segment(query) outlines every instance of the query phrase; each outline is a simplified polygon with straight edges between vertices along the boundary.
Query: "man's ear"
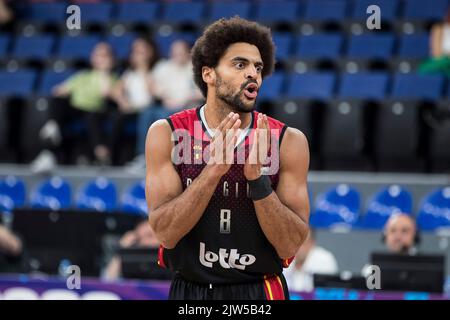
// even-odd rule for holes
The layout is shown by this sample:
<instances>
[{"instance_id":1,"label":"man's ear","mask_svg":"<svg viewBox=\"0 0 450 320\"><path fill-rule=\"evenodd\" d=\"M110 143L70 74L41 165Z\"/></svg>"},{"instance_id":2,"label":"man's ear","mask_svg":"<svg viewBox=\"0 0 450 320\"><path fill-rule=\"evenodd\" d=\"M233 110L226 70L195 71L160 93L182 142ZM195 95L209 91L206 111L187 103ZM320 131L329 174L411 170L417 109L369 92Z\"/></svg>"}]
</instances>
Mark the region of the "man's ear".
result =
<instances>
[{"instance_id":1,"label":"man's ear","mask_svg":"<svg viewBox=\"0 0 450 320\"><path fill-rule=\"evenodd\" d=\"M205 66L203 67L202 68L202 77L204 82L208 84L214 84L216 79L216 76L214 68L213 68Z\"/></svg>"}]
</instances>

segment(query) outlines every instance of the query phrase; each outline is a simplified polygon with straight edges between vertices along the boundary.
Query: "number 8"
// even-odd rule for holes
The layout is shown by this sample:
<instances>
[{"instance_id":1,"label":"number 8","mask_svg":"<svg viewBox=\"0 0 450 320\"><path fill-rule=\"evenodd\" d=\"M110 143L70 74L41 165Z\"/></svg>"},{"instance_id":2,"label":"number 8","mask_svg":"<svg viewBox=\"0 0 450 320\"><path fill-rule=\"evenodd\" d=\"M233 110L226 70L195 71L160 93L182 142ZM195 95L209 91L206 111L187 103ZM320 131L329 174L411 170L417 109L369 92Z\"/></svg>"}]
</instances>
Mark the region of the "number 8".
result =
<instances>
[{"instance_id":1,"label":"number 8","mask_svg":"<svg viewBox=\"0 0 450 320\"><path fill-rule=\"evenodd\" d=\"M221 209L220 214L220 233L227 233L227 234L231 232L231 210L227 209Z\"/></svg>"}]
</instances>

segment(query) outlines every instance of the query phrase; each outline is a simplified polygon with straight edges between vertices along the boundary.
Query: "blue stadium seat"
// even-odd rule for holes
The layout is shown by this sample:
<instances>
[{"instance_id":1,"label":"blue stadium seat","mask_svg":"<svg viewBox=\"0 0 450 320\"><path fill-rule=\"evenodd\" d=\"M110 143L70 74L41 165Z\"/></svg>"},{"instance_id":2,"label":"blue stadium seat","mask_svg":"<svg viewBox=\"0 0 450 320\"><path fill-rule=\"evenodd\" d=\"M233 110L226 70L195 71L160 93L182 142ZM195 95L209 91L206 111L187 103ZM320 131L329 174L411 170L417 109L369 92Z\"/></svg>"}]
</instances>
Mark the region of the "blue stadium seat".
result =
<instances>
[{"instance_id":1,"label":"blue stadium seat","mask_svg":"<svg viewBox=\"0 0 450 320\"><path fill-rule=\"evenodd\" d=\"M81 15L81 23L106 23L110 21L112 13L112 7L113 9L112 3L103 2L101 3L87 3L79 4Z\"/></svg>"},{"instance_id":2,"label":"blue stadium seat","mask_svg":"<svg viewBox=\"0 0 450 320\"><path fill-rule=\"evenodd\" d=\"M194 33L190 32L174 32L167 36L157 35L156 34L155 40L157 44L160 53L162 57L166 57L166 59L169 55L170 49L171 44L176 40L181 39L186 41L192 45L193 45L197 37Z\"/></svg>"},{"instance_id":3,"label":"blue stadium seat","mask_svg":"<svg viewBox=\"0 0 450 320\"><path fill-rule=\"evenodd\" d=\"M354 226L359 216L360 208L360 193L354 188L345 184L341 184L331 188L318 196L315 202L315 208L314 212L311 216L310 221L311 225L317 228L325 228L334 227L342 225L348 227Z\"/></svg>"},{"instance_id":4,"label":"blue stadium seat","mask_svg":"<svg viewBox=\"0 0 450 320\"><path fill-rule=\"evenodd\" d=\"M186 2L175 1L171 2L166 2L164 9L163 16L163 20L168 23L197 23L203 20L204 18L205 4L202 2Z\"/></svg>"},{"instance_id":5,"label":"blue stadium seat","mask_svg":"<svg viewBox=\"0 0 450 320\"><path fill-rule=\"evenodd\" d=\"M27 14L26 14L25 18L36 22L55 23L60 24L64 23L67 16L66 13L67 3L59 2L52 3L33 3L29 5Z\"/></svg>"},{"instance_id":6,"label":"blue stadium seat","mask_svg":"<svg viewBox=\"0 0 450 320\"><path fill-rule=\"evenodd\" d=\"M264 79L262 86L258 92L258 100L274 100L279 98L282 93L282 90L284 86L285 77L284 73L280 72L275 72L269 77Z\"/></svg>"},{"instance_id":7,"label":"blue stadium seat","mask_svg":"<svg viewBox=\"0 0 450 320\"><path fill-rule=\"evenodd\" d=\"M343 42L343 35L339 33L324 33L322 34L315 34L307 36L301 36L297 39L296 52L296 56L302 59L308 59L312 58L316 59L323 58L335 59L339 58L341 54L341 50Z\"/></svg>"},{"instance_id":8,"label":"blue stadium seat","mask_svg":"<svg viewBox=\"0 0 450 320\"><path fill-rule=\"evenodd\" d=\"M355 58L359 59L364 58L378 58L388 60L391 56L393 51L395 38L393 34L389 33L385 33L383 34L371 34L355 35L350 37L349 43L346 55L350 58Z\"/></svg>"},{"instance_id":9,"label":"blue stadium seat","mask_svg":"<svg viewBox=\"0 0 450 320\"><path fill-rule=\"evenodd\" d=\"M367 211L362 220L361 227L369 229L382 229L390 216L396 213L405 213L412 214L412 195L408 190L397 185L392 185L382 189L373 196L369 202Z\"/></svg>"},{"instance_id":10,"label":"blue stadium seat","mask_svg":"<svg viewBox=\"0 0 450 320\"><path fill-rule=\"evenodd\" d=\"M26 190L25 185L23 181L14 176L8 176L0 181L0 212L5 211L9 212L13 209L18 207L22 207L25 203L25 196Z\"/></svg>"},{"instance_id":11,"label":"blue stadium seat","mask_svg":"<svg viewBox=\"0 0 450 320\"><path fill-rule=\"evenodd\" d=\"M345 74L341 75L341 80L338 92L339 97L344 98L371 99L381 100L385 98L386 94L389 77L387 73L377 72L367 73Z\"/></svg>"},{"instance_id":12,"label":"blue stadium seat","mask_svg":"<svg viewBox=\"0 0 450 320\"><path fill-rule=\"evenodd\" d=\"M155 20L157 17L159 6L159 2L127 2L118 4L118 9L116 19L118 21L126 23L148 23Z\"/></svg>"},{"instance_id":13,"label":"blue stadium seat","mask_svg":"<svg viewBox=\"0 0 450 320\"><path fill-rule=\"evenodd\" d=\"M392 96L395 98L408 99L428 99L435 100L439 99L442 95L444 86L444 76L438 75L429 75L407 74L398 74L394 76Z\"/></svg>"},{"instance_id":14,"label":"blue stadium seat","mask_svg":"<svg viewBox=\"0 0 450 320\"><path fill-rule=\"evenodd\" d=\"M273 32L273 40L276 47L276 52L275 50L277 60L284 60L288 58L292 55L292 49L293 39L292 34L288 33L275 32L274 34Z\"/></svg>"},{"instance_id":15,"label":"blue stadium seat","mask_svg":"<svg viewBox=\"0 0 450 320\"><path fill-rule=\"evenodd\" d=\"M109 35L106 40L112 47L114 52L115 56L120 59L127 59L130 53L132 44L133 42L136 38L136 34L132 33L127 33L120 36Z\"/></svg>"},{"instance_id":16,"label":"blue stadium seat","mask_svg":"<svg viewBox=\"0 0 450 320\"><path fill-rule=\"evenodd\" d=\"M433 191L429 194L425 196L421 203L417 218L419 229L429 231L433 231L442 228L450 229L450 187L443 187L445 188L440 188Z\"/></svg>"},{"instance_id":17,"label":"blue stadium seat","mask_svg":"<svg viewBox=\"0 0 450 320\"><path fill-rule=\"evenodd\" d=\"M241 18L248 19L250 10L250 2L246 1L215 1L211 3L211 7L209 15L209 21L213 21L217 20L221 18L229 18L235 15L239 15Z\"/></svg>"},{"instance_id":18,"label":"blue stadium seat","mask_svg":"<svg viewBox=\"0 0 450 320\"><path fill-rule=\"evenodd\" d=\"M295 74L291 76L289 80L288 87L287 95L291 98L318 99L328 99L332 97L334 93L335 85L336 81L336 77L334 73L323 72L319 73L315 73Z\"/></svg>"},{"instance_id":19,"label":"blue stadium seat","mask_svg":"<svg viewBox=\"0 0 450 320\"><path fill-rule=\"evenodd\" d=\"M32 208L48 209L55 210L66 209L70 207L71 203L72 191L69 183L60 177L52 177L41 182L33 191L31 195L30 203Z\"/></svg>"},{"instance_id":20,"label":"blue stadium seat","mask_svg":"<svg viewBox=\"0 0 450 320\"><path fill-rule=\"evenodd\" d=\"M50 70L45 70L39 82L37 92L41 95L46 96L50 96L52 92L52 88L57 85L61 83L67 79L75 73L75 69L67 69L62 72L57 72Z\"/></svg>"},{"instance_id":21,"label":"blue stadium seat","mask_svg":"<svg viewBox=\"0 0 450 320\"><path fill-rule=\"evenodd\" d=\"M404 8L403 17L407 19L422 20L442 20L447 11L448 5L448 0L436 0L425 2L422 0L408 0L404 2Z\"/></svg>"},{"instance_id":22,"label":"blue stadium seat","mask_svg":"<svg viewBox=\"0 0 450 320\"><path fill-rule=\"evenodd\" d=\"M9 96L26 97L30 95L33 91L36 78L36 72L32 70L18 70L20 71L10 73L5 71L0 71L0 96Z\"/></svg>"},{"instance_id":23,"label":"blue stadium seat","mask_svg":"<svg viewBox=\"0 0 450 320\"><path fill-rule=\"evenodd\" d=\"M369 16L370 14L367 13L367 8L371 5L376 5L380 8L382 21L390 21L388 22L394 21L397 17L399 6L399 0L356 0L355 4L353 7L353 12L352 16L354 19L363 20L365 21Z\"/></svg>"},{"instance_id":24,"label":"blue stadium seat","mask_svg":"<svg viewBox=\"0 0 450 320\"><path fill-rule=\"evenodd\" d=\"M77 36L75 37L65 36L61 38L59 45L56 51L56 55L60 58L67 59L83 59L88 60L90 56L92 50L95 46L100 40L100 37L95 35L87 35L83 36Z\"/></svg>"},{"instance_id":25,"label":"blue stadium seat","mask_svg":"<svg viewBox=\"0 0 450 320\"><path fill-rule=\"evenodd\" d=\"M116 185L105 177L101 177L89 182L82 187L80 191L77 195L76 203L76 207L80 209L87 210L93 210L101 212L110 212L116 209L117 195L117 189Z\"/></svg>"},{"instance_id":26,"label":"blue stadium seat","mask_svg":"<svg viewBox=\"0 0 450 320\"><path fill-rule=\"evenodd\" d=\"M398 56L402 58L411 59L418 59L427 58L429 55L429 34L422 34L402 35L399 42Z\"/></svg>"},{"instance_id":27,"label":"blue stadium seat","mask_svg":"<svg viewBox=\"0 0 450 320\"><path fill-rule=\"evenodd\" d=\"M27 59L33 58L44 59L51 56L55 41L54 37L50 35L38 35L30 37L21 36L17 37L13 48L12 53L13 58L23 58Z\"/></svg>"},{"instance_id":28,"label":"blue stadium seat","mask_svg":"<svg viewBox=\"0 0 450 320\"><path fill-rule=\"evenodd\" d=\"M259 2L256 10L255 19L262 22L295 22L299 17L299 7L300 3L297 1L273 1L265 1Z\"/></svg>"},{"instance_id":29,"label":"blue stadium seat","mask_svg":"<svg viewBox=\"0 0 450 320\"><path fill-rule=\"evenodd\" d=\"M5 34L0 34L0 56L4 56L7 54L9 47L10 40L10 36Z\"/></svg>"},{"instance_id":30,"label":"blue stadium seat","mask_svg":"<svg viewBox=\"0 0 450 320\"><path fill-rule=\"evenodd\" d=\"M145 191L145 180L141 181L133 185L127 190L125 192L122 196L121 200L122 206L122 210L127 213L139 215L148 215L148 208L146 200Z\"/></svg>"},{"instance_id":31,"label":"blue stadium seat","mask_svg":"<svg viewBox=\"0 0 450 320\"><path fill-rule=\"evenodd\" d=\"M314 21L328 21L330 20L339 21L343 20L346 16L347 10L347 0L307 0L305 10L304 19Z\"/></svg>"}]
</instances>

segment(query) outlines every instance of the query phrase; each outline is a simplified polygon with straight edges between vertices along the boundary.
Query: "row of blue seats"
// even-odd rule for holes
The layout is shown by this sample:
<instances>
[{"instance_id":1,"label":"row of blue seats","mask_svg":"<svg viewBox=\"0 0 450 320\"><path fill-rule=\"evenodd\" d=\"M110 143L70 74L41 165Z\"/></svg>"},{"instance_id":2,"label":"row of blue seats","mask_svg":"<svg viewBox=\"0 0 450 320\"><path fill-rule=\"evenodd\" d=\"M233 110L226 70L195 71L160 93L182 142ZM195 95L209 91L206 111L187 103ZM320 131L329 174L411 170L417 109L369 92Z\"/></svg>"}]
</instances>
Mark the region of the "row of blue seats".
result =
<instances>
[{"instance_id":1,"label":"row of blue seats","mask_svg":"<svg viewBox=\"0 0 450 320\"><path fill-rule=\"evenodd\" d=\"M80 7L83 14L82 22L95 23L105 23L110 21L135 22L147 23L161 20L167 22L183 23L188 22L209 21L238 14L242 17L264 22L296 22L300 19L312 21L318 21L331 20L338 21L348 18L364 20L368 17L367 8L371 5L377 5L381 8L382 18L386 21L392 21L400 17L406 19L418 20L422 19L441 20L448 7L449 0L435 0L431 1L415 0L306 0L299 1L287 0L283 1L214 1L210 3L202 1L172 1L166 2L162 1L118 3L114 4L106 1L102 3L88 4L81 4ZM62 23L67 16L66 11L68 3L62 0L62 2L30 4L23 6L19 12L21 18L32 21Z\"/></svg>"},{"instance_id":2,"label":"row of blue seats","mask_svg":"<svg viewBox=\"0 0 450 320\"><path fill-rule=\"evenodd\" d=\"M412 214L413 210L413 199L411 194L407 189L397 185L393 185L383 188L369 199L365 215L361 215L361 197L359 191L355 188L346 184L342 184L333 187L317 196L314 203L311 218L311 225L320 228L330 228L343 225L350 227L359 227L367 229L381 229L390 215L400 212ZM86 183L77 194L75 206L80 209L86 209L107 212L119 209L130 213L147 215L147 205L145 199L145 188L144 181L137 182L127 189L121 198L121 207L117 207L117 188L113 182L106 178L101 177ZM421 230L436 230L440 228L450 228L450 187L444 187L432 191L422 199L417 216L417 222ZM53 177L38 184L31 193L30 200L30 206L34 208L48 208L55 210L68 208L72 206L72 192L70 184L60 177ZM16 207L23 207L26 203L26 192L25 183L13 176L7 176L0 184L0 210L9 211Z\"/></svg>"},{"instance_id":3,"label":"row of blue seats","mask_svg":"<svg viewBox=\"0 0 450 320\"><path fill-rule=\"evenodd\" d=\"M376 59L387 60L393 57L404 59L423 59L429 56L429 37L427 33L408 35L402 35L397 38L394 33L371 33L359 35L352 35L348 37L341 33L333 32L297 36L291 33L275 32L273 36L278 60L285 60L290 58L313 59L338 59L343 57L351 59ZM48 58L71 59L88 59L93 47L103 38L95 34L72 37L67 35L60 38L50 34L42 34L31 36L18 36L13 39L10 35L2 34L0 38L0 56L4 56L17 59L29 59L44 60ZM110 35L103 39L111 45L118 59L124 59L128 57L133 40L137 37L135 33L126 33L120 36ZM168 35L155 34L155 40L163 56L167 58L171 43L176 39L183 39L193 44L198 35L190 32L175 32Z\"/></svg>"},{"instance_id":4,"label":"row of blue seats","mask_svg":"<svg viewBox=\"0 0 450 320\"><path fill-rule=\"evenodd\" d=\"M259 99L264 100L273 100L282 97L312 99L329 99L334 97L345 98L370 99L381 100L390 97L398 99L420 99L437 100L450 92L450 86L446 88L447 84L443 75L396 74L392 76L385 72L365 72L352 74L348 73L338 74L330 72L311 72L303 74L276 72L264 81L260 92ZM14 72L0 71L0 96L12 96L27 97L34 93L41 95L48 96L53 86L63 81L75 72L74 70L67 70L63 72L46 71L39 75L36 71L29 69L24 69Z\"/></svg>"},{"instance_id":5,"label":"row of blue seats","mask_svg":"<svg viewBox=\"0 0 450 320\"><path fill-rule=\"evenodd\" d=\"M30 193L29 206L38 209L49 209L53 210L68 209L74 207L81 210L93 210L101 212L110 212L116 210L122 211L126 213L141 215L147 215L147 204L145 198L145 186L144 181L137 182L129 187L121 196L119 205L118 206L117 187L113 182L106 178L100 177L86 183L79 191L76 195L76 200L74 204L72 201L72 188L68 182L59 177L53 177L39 183ZM27 203L27 193L25 183L19 179L13 176L6 176L0 183L0 211L8 212L16 208L24 207Z\"/></svg>"},{"instance_id":6,"label":"row of blue seats","mask_svg":"<svg viewBox=\"0 0 450 320\"><path fill-rule=\"evenodd\" d=\"M359 191L355 188L346 184L340 184L318 195L315 201L310 221L311 225L318 228L332 228L341 227L348 228L381 229L392 214L401 213L405 213L413 215L413 203L411 193L406 189L397 185L392 185L381 190L370 198L368 202L366 213L361 216L361 197ZM450 186L434 189L420 201L419 209L415 217L418 226L420 230L429 231L435 231L443 229L450 231Z\"/></svg>"}]
</instances>

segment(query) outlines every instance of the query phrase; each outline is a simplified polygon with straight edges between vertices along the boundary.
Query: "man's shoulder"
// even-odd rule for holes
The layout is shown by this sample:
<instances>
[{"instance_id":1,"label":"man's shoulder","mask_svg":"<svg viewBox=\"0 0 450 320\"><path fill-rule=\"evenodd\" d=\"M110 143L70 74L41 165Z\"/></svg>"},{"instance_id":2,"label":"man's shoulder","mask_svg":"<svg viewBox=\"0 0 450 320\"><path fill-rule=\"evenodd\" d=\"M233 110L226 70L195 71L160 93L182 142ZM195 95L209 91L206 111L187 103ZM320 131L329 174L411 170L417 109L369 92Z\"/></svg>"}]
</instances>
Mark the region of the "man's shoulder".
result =
<instances>
[{"instance_id":1,"label":"man's shoulder","mask_svg":"<svg viewBox=\"0 0 450 320\"><path fill-rule=\"evenodd\" d=\"M197 119L198 121L197 111L198 113L198 107L192 107L194 108L185 109L177 112L168 117L169 124L171 125L172 129L185 128L191 127L192 123L194 123Z\"/></svg>"}]
</instances>

